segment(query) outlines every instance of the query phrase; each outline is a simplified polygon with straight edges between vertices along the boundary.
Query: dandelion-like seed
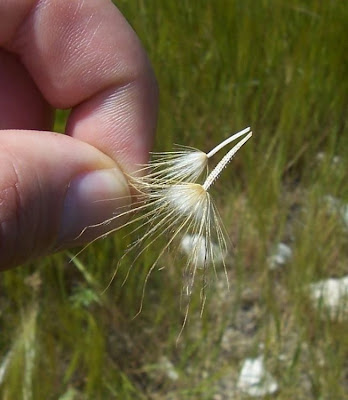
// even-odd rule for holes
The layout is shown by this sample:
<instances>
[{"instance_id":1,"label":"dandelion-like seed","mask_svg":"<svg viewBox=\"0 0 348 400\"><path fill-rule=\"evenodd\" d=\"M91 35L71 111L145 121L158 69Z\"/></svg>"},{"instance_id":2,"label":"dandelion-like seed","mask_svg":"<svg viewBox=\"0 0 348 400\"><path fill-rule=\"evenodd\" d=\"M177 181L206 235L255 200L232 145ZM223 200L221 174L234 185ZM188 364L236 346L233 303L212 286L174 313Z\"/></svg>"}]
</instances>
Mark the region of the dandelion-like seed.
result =
<instances>
[{"instance_id":1,"label":"dandelion-like seed","mask_svg":"<svg viewBox=\"0 0 348 400\"><path fill-rule=\"evenodd\" d=\"M128 247L120 260L110 283L115 278L117 270L125 256L134 250L138 250L129 269L130 270L142 254L162 236L167 235L168 239L164 248L160 250L145 279L143 290L140 312L148 279L166 250L175 242L187 235L194 237L191 250L184 267L183 292L190 299L198 269L206 270L211 267L216 274L216 264L222 263L228 284L225 256L227 252L226 236L217 210L209 192L210 188L239 149L249 140L252 135L250 128L246 128L225 140L209 152L205 153L197 149L182 147L178 151L166 153L158 153L153 161L141 170L146 175L139 177L131 177L130 182L139 195L137 203L132 210L119 213L105 223L137 211L142 212L122 226L126 226L137 222L141 223L131 233L139 232L142 227L146 228L145 233ZM208 160L226 145L246 134L248 134L232 148L227 153L209 174L207 174L202 184L196 182L207 168ZM203 274L202 306L206 298L204 292L206 274ZM188 305L183 325L185 325L188 312Z\"/></svg>"},{"instance_id":2,"label":"dandelion-like seed","mask_svg":"<svg viewBox=\"0 0 348 400\"><path fill-rule=\"evenodd\" d=\"M216 154L220 150L228 144L251 131L249 126L241 131L231 136L215 147L207 153L192 147L182 146L177 145L177 150L172 152L153 153L154 158L149 165L144 167L141 171L146 175L142 178L144 182L153 183L154 181L158 182L167 183L170 181L179 182L184 181L195 182L202 174L204 170L207 170L208 160Z\"/></svg>"}]
</instances>

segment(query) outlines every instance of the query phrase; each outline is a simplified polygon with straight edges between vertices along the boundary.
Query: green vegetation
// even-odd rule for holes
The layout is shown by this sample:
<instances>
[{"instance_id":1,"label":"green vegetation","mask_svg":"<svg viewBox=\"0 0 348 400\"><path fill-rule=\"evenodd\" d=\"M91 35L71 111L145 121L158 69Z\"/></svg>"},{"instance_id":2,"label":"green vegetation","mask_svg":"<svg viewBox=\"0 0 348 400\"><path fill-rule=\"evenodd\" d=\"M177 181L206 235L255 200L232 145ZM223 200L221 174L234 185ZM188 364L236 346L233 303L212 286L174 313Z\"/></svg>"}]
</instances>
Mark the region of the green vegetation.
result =
<instances>
[{"instance_id":1,"label":"green vegetation","mask_svg":"<svg viewBox=\"0 0 348 400\"><path fill-rule=\"evenodd\" d=\"M123 232L93 244L70 264L70 254L62 253L1 274L0 289L0 398L7 400L59 399L64 400L97 399L238 399L244 396L233 392L243 360L263 352L268 369L278 382L279 390L273 397L278 400L319 399L342 399L348 396L348 319L329 316L324 307L318 311L310 301L308 285L318 280L348 275L347 229L340 213L327 202L327 195L348 204L347 172L348 168L347 106L348 80L346 75L347 51L345 47L348 6L344 1L297 0L290 2L271 0L166 1L122 0L117 3L144 43L157 75L161 94L161 100L156 151L171 150L173 142L207 150L231 133L250 125L255 134L224 172L212 193L233 243L228 263L231 289L227 291L223 274L211 283L204 313L200 319L199 285L194 295L188 323L178 344L176 340L183 320L184 310L180 310L181 271L179 258L167 253L161 263L164 269L154 271L149 279L142 314L133 319L139 307L144 277L159 249L155 246L146 252L122 287L122 270L107 292L102 294L125 247L132 239ZM285 266L270 270L267 259L278 242L286 242L293 249L293 256ZM63 130L65 113L59 112L56 129ZM164 368L165 360L173 363L177 376Z\"/></svg>"}]
</instances>

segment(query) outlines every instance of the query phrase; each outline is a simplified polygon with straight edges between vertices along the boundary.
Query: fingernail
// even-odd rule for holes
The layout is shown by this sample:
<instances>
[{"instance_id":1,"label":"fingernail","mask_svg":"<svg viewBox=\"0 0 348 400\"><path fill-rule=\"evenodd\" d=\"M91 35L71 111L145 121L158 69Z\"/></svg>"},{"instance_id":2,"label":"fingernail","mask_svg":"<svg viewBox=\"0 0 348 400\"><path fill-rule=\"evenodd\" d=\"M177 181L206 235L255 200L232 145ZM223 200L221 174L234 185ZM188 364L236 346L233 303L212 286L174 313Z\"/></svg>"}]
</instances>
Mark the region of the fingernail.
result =
<instances>
[{"instance_id":1,"label":"fingernail","mask_svg":"<svg viewBox=\"0 0 348 400\"><path fill-rule=\"evenodd\" d=\"M122 224L122 218L116 217L128 209L131 202L129 190L126 179L122 173L116 169L99 170L80 175L73 179L70 183L65 198L62 219L58 241L59 246L63 242L65 246L69 241L73 245L87 242L113 229ZM94 228L93 225L99 225Z\"/></svg>"}]
</instances>

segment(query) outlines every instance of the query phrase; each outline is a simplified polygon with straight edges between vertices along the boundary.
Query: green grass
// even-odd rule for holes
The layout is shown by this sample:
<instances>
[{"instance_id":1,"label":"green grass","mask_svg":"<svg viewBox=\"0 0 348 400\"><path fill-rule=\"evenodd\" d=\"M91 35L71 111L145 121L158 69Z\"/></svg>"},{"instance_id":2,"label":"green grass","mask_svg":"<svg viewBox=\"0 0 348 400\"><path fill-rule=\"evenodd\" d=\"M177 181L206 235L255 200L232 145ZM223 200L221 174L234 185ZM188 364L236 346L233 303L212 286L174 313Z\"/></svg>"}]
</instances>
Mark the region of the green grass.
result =
<instances>
[{"instance_id":1,"label":"green grass","mask_svg":"<svg viewBox=\"0 0 348 400\"><path fill-rule=\"evenodd\" d=\"M174 142L207 150L233 132L250 125L255 134L223 174L213 192L234 246L229 258L230 292L225 289L223 277L211 283L204 315L199 317L199 286L194 294L188 323L178 345L176 341L184 313L180 308L181 271L180 262L169 254L163 259L164 270L153 272L148 284L142 314L132 320L138 309L145 275L159 249L154 247L143 256L122 288L122 276L101 296L126 245L131 239L121 233L92 245L79 256L75 263L69 263L69 254L62 253L1 274L0 289L0 367L8 356L6 373L0 388L0 399L55 399L66 400L95 399L212 399L218 393L223 400L243 398L232 393L243 359L260 353L259 345L263 342L266 364L279 383L279 392L273 397L278 400L305 399L342 399L348 396L348 349L347 320L329 319L324 310L314 310L308 295L308 284L321 279L344 276L348 274L347 232L338 213L329 213L324 198L329 194L348 204L347 107L348 81L346 75L347 51L345 47L348 6L342 1L219 0L215 2L191 1L122 1L116 2L144 43L158 78L161 98L156 150L170 150ZM268 268L267 259L272 249L281 240L293 248L293 257L285 267L272 271ZM172 362L178 374L178 380L170 380L160 365L163 355ZM56 129L63 130L65 113L59 112ZM321 162L316 155L320 152L326 154ZM339 156L339 162L333 163L333 156Z\"/></svg>"}]
</instances>

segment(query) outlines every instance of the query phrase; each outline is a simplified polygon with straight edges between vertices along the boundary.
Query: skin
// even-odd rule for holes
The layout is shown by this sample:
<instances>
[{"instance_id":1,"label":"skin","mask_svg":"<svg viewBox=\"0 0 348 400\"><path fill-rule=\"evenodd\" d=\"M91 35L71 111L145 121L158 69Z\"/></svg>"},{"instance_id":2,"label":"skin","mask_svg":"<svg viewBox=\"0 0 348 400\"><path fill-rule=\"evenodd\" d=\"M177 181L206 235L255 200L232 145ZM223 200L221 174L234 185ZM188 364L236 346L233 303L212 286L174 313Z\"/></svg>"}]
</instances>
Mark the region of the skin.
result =
<instances>
[{"instance_id":1,"label":"skin","mask_svg":"<svg viewBox=\"0 0 348 400\"><path fill-rule=\"evenodd\" d=\"M114 215L121 206L123 211L132 204L126 177L146 162L152 145L156 122L157 104L157 84L148 59L135 33L115 6L108 0L0 0L0 269L10 268L60 249L87 242L122 223L122 219L115 219L112 225L92 228L80 235L84 227L102 222ZM64 135L51 132L55 108L72 108Z\"/></svg>"}]
</instances>

